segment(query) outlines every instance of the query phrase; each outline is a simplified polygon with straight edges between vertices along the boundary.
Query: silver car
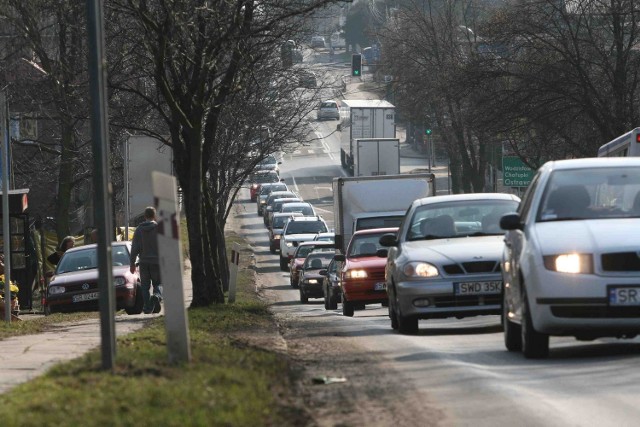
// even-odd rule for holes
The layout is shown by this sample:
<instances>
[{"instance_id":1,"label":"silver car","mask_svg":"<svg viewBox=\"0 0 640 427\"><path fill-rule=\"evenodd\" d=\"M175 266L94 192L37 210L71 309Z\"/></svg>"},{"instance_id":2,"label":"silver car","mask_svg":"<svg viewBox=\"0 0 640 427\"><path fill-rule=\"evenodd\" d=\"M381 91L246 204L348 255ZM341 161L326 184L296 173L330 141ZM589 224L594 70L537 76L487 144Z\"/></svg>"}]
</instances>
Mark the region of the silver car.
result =
<instances>
[{"instance_id":1,"label":"silver car","mask_svg":"<svg viewBox=\"0 0 640 427\"><path fill-rule=\"evenodd\" d=\"M491 193L428 197L414 201L407 212L397 236L389 233L380 238L381 245L390 247L386 267L386 283L389 302L389 313L392 328L406 334L417 333L419 319L461 317L501 313L502 293L502 280L500 269L504 233L499 226L500 216L518 209L519 198L513 195Z\"/></svg>"},{"instance_id":2,"label":"silver car","mask_svg":"<svg viewBox=\"0 0 640 427\"><path fill-rule=\"evenodd\" d=\"M340 120L340 111L338 101L328 100L327 101L323 101L319 104L317 112L317 120L331 119Z\"/></svg>"}]
</instances>

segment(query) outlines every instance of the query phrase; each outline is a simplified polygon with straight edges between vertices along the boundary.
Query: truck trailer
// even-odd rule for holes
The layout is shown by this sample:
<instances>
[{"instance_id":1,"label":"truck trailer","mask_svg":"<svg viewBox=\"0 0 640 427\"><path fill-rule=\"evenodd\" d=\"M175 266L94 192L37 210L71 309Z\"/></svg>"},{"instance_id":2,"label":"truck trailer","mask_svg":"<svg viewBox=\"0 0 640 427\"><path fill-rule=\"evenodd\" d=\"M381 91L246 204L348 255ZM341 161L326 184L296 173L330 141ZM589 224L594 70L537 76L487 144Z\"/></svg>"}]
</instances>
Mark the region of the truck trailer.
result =
<instances>
[{"instance_id":1,"label":"truck trailer","mask_svg":"<svg viewBox=\"0 0 640 427\"><path fill-rule=\"evenodd\" d=\"M395 107L389 102L382 100L340 100L341 109L345 109L348 113L343 118L339 126L341 133L341 165L352 175L354 174L354 166L356 147L356 139L390 138L396 138L395 119Z\"/></svg>"},{"instance_id":2,"label":"truck trailer","mask_svg":"<svg viewBox=\"0 0 640 427\"><path fill-rule=\"evenodd\" d=\"M355 140L355 148L353 174L355 176L366 176L389 175L400 174L400 162L399 139L395 138L379 138L367 139L359 138Z\"/></svg>"},{"instance_id":3,"label":"truck trailer","mask_svg":"<svg viewBox=\"0 0 640 427\"><path fill-rule=\"evenodd\" d=\"M427 197L435 195L435 176L430 173L414 174L352 177L342 177L334 178L332 183L334 207L334 217L336 249L344 253L354 231L375 228L398 227L408 208L415 199Z\"/></svg>"}]
</instances>

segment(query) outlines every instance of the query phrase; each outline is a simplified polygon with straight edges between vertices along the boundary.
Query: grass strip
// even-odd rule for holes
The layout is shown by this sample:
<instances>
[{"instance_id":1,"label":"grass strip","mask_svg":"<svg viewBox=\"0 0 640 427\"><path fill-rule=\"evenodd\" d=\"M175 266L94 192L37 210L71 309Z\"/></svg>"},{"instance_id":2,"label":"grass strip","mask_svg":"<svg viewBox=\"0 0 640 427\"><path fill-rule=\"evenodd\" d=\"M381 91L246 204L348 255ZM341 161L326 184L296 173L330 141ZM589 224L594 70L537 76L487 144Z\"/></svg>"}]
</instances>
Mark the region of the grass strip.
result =
<instances>
[{"instance_id":1,"label":"grass strip","mask_svg":"<svg viewBox=\"0 0 640 427\"><path fill-rule=\"evenodd\" d=\"M100 351L93 351L73 361L58 365L41 377L17 387L2 396L0 418L2 426L40 426L44 425L121 426L157 425L168 426L212 426L305 425L303 412L289 403L290 378L288 361L285 355L252 345L239 337L273 330L273 319L266 306L254 293L255 277L248 267L249 257L243 256L241 261L237 285L237 303L188 310L192 355L192 363L180 366L170 365L167 359L166 337L163 318L154 319L148 327L118 339L115 373L101 371ZM231 237L230 242L241 240L237 235Z\"/></svg>"}]
</instances>

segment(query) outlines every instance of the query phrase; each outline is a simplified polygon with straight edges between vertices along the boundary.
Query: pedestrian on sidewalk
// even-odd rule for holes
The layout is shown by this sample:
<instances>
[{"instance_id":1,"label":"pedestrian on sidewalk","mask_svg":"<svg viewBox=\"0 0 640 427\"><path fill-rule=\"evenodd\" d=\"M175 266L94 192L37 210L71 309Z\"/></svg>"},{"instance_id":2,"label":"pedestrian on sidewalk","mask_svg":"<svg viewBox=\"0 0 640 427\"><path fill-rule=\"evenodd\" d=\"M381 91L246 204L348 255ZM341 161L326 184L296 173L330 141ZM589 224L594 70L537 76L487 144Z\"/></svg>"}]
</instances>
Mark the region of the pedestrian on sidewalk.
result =
<instances>
[{"instance_id":1,"label":"pedestrian on sidewalk","mask_svg":"<svg viewBox=\"0 0 640 427\"><path fill-rule=\"evenodd\" d=\"M75 240L73 236L66 236L59 245L56 249L56 251L49 255L47 258L48 261L55 266L57 265L61 258L64 253L67 250L75 246Z\"/></svg>"},{"instance_id":2,"label":"pedestrian on sidewalk","mask_svg":"<svg viewBox=\"0 0 640 427\"><path fill-rule=\"evenodd\" d=\"M143 311L145 314L158 313L161 307L162 293L158 251L156 212L155 207L146 207L144 214L145 221L136 228L132 241L130 261L130 271L135 274L136 266L136 260L139 256L139 269L144 302ZM151 286L153 286L153 293L151 293Z\"/></svg>"}]
</instances>

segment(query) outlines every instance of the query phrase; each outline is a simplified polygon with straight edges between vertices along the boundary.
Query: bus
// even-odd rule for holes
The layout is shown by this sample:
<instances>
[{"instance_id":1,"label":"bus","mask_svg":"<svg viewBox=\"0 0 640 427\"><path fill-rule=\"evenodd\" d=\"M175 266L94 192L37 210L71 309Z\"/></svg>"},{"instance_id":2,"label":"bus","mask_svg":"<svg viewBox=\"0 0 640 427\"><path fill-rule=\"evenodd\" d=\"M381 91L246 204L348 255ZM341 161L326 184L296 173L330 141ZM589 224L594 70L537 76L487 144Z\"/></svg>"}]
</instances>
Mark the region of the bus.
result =
<instances>
[{"instance_id":1,"label":"bus","mask_svg":"<svg viewBox=\"0 0 640 427\"><path fill-rule=\"evenodd\" d=\"M598 151L598 157L629 157L640 156L640 127L638 127L601 146Z\"/></svg>"}]
</instances>

